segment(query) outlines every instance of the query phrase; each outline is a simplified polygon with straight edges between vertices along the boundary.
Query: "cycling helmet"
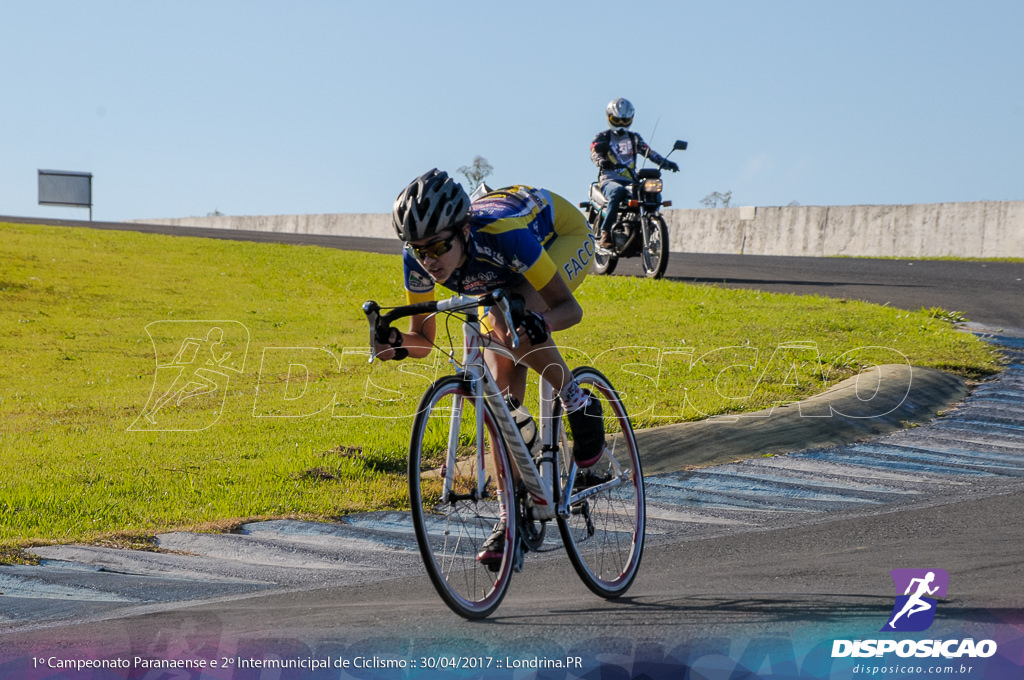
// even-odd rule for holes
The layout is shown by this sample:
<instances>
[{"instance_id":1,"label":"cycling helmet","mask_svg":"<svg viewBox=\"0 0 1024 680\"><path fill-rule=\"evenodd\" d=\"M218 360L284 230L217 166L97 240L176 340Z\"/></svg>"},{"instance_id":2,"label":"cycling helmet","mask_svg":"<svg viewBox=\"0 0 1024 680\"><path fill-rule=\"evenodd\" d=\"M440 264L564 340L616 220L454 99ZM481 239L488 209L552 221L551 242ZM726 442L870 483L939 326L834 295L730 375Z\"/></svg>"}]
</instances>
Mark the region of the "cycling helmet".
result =
<instances>
[{"instance_id":1,"label":"cycling helmet","mask_svg":"<svg viewBox=\"0 0 1024 680\"><path fill-rule=\"evenodd\" d=\"M460 184L450 178L448 174L435 168L415 179L400 193L393 205L393 225L399 238L405 242L417 241L434 235L446 229L457 226L463 221L469 209L470 199Z\"/></svg>"},{"instance_id":2,"label":"cycling helmet","mask_svg":"<svg viewBox=\"0 0 1024 680\"><path fill-rule=\"evenodd\" d=\"M631 125L634 114L634 107L629 101L623 98L617 98L609 103L606 110L609 126L614 130L618 132L624 131Z\"/></svg>"}]
</instances>

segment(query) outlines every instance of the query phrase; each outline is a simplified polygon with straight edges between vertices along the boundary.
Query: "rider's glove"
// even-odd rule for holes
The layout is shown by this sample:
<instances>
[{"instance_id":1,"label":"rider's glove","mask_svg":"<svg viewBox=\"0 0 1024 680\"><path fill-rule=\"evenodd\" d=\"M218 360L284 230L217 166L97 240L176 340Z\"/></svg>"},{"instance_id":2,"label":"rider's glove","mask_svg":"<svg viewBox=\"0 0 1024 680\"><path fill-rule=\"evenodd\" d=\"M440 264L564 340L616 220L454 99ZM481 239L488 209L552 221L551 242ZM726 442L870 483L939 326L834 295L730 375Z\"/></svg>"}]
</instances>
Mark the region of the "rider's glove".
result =
<instances>
[{"instance_id":1,"label":"rider's glove","mask_svg":"<svg viewBox=\"0 0 1024 680\"><path fill-rule=\"evenodd\" d=\"M409 354L408 350L402 347L404 339L401 330L388 326L378 332L378 340L383 344L388 345L394 349L394 360L401 360L407 358Z\"/></svg>"},{"instance_id":2,"label":"rider's glove","mask_svg":"<svg viewBox=\"0 0 1024 680\"><path fill-rule=\"evenodd\" d=\"M510 293L507 297L511 319L516 332L525 334L533 346L548 340L550 334L550 327L541 314L525 309L525 299L520 294Z\"/></svg>"},{"instance_id":3,"label":"rider's glove","mask_svg":"<svg viewBox=\"0 0 1024 680\"><path fill-rule=\"evenodd\" d=\"M550 330L548 325L544 318L539 313L531 311L527 311L520 323L520 327L530 341L533 346L544 342L550 337Z\"/></svg>"},{"instance_id":4,"label":"rider's glove","mask_svg":"<svg viewBox=\"0 0 1024 680\"><path fill-rule=\"evenodd\" d=\"M660 168L673 172L678 172L679 168L677 164L668 160L662 162Z\"/></svg>"}]
</instances>

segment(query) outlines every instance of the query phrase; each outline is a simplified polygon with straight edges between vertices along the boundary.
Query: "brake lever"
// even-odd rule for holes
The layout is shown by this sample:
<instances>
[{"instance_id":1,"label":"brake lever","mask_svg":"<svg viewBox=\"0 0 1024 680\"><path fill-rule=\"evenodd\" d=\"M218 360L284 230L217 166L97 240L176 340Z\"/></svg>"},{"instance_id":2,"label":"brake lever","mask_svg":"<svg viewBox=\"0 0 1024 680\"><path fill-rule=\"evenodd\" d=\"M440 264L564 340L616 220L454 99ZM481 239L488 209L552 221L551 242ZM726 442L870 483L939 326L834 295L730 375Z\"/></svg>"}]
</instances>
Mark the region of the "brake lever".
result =
<instances>
[{"instance_id":1,"label":"brake lever","mask_svg":"<svg viewBox=\"0 0 1024 680\"><path fill-rule=\"evenodd\" d=\"M362 306L362 310L368 319L370 335L370 357L368 363L373 363L376 357L375 346L377 339L377 332L380 319L380 305L373 300L365 302Z\"/></svg>"},{"instance_id":2,"label":"brake lever","mask_svg":"<svg viewBox=\"0 0 1024 680\"><path fill-rule=\"evenodd\" d=\"M491 294L494 304L501 312L511 336L512 349L518 349L520 342L519 336L514 323L511 308L511 303L507 291L500 289Z\"/></svg>"}]
</instances>

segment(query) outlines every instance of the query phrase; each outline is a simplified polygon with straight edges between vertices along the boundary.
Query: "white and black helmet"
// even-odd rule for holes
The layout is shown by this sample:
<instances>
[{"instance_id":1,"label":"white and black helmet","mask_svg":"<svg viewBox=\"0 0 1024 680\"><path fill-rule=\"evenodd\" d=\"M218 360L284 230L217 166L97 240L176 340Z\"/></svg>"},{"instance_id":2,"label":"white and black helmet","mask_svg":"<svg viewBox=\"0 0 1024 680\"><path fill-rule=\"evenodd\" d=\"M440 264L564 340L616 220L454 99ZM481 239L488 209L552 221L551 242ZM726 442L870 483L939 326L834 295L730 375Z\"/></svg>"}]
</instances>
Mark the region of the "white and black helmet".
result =
<instances>
[{"instance_id":1,"label":"white and black helmet","mask_svg":"<svg viewBox=\"0 0 1024 680\"><path fill-rule=\"evenodd\" d=\"M612 129L620 132L628 129L632 122L634 115L634 107L629 101L623 98L618 98L611 101L606 108L606 113L609 125Z\"/></svg>"},{"instance_id":2,"label":"white and black helmet","mask_svg":"<svg viewBox=\"0 0 1024 680\"><path fill-rule=\"evenodd\" d=\"M394 202L393 211L393 225L399 238L407 242L417 241L434 235L449 228L455 227L462 223L469 209L470 199L460 184L454 180L445 172L435 168L413 180L400 194Z\"/></svg>"}]
</instances>

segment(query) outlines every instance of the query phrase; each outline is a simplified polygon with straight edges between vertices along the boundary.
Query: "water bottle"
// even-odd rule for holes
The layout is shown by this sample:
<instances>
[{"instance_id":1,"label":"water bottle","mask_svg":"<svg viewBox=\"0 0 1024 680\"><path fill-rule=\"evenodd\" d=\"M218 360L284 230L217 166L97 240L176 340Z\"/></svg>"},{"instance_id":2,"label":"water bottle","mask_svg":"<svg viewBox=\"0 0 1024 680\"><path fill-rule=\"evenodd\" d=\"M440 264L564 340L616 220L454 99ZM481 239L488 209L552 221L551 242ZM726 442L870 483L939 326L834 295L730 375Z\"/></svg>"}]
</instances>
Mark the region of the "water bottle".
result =
<instances>
[{"instance_id":1,"label":"water bottle","mask_svg":"<svg viewBox=\"0 0 1024 680\"><path fill-rule=\"evenodd\" d=\"M506 400L515 422L532 456L536 457L541 445L538 429L534 420L526 408L520 403L518 399L510 395Z\"/></svg>"}]
</instances>

